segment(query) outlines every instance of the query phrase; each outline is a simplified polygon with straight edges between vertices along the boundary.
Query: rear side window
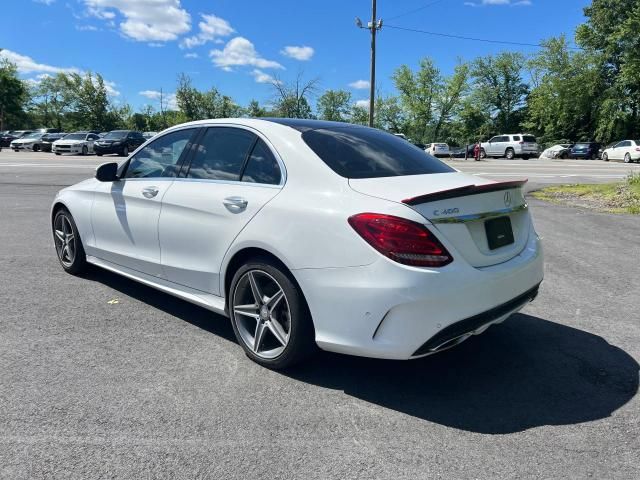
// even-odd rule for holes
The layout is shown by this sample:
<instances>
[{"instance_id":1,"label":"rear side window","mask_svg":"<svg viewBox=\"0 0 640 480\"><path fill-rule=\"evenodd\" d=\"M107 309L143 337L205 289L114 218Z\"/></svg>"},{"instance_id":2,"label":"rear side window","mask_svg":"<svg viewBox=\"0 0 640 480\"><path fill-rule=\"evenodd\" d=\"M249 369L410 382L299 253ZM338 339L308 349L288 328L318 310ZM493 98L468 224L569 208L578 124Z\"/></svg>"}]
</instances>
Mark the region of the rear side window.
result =
<instances>
[{"instance_id":1,"label":"rear side window","mask_svg":"<svg viewBox=\"0 0 640 480\"><path fill-rule=\"evenodd\" d=\"M522 138L518 135L514 136L513 137L513 141L515 142L519 142L521 139Z\"/></svg>"},{"instance_id":2,"label":"rear side window","mask_svg":"<svg viewBox=\"0 0 640 480\"><path fill-rule=\"evenodd\" d=\"M239 181L241 171L248 154L256 139L255 135L245 130L229 127L213 127L208 129L198 145L189 170L187 177L201 179Z\"/></svg>"},{"instance_id":3,"label":"rear side window","mask_svg":"<svg viewBox=\"0 0 640 480\"><path fill-rule=\"evenodd\" d=\"M536 138L533 136L523 136L523 141L529 143L536 143Z\"/></svg>"},{"instance_id":4,"label":"rear side window","mask_svg":"<svg viewBox=\"0 0 640 480\"><path fill-rule=\"evenodd\" d=\"M403 139L376 129L352 127L336 127L329 129L310 130L303 133L302 137L305 142L334 172L343 177L356 179L454 172L452 168Z\"/></svg>"},{"instance_id":5,"label":"rear side window","mask_svg":"<svg viewBox=\"0 0 640 480\"><path fill-rule=\"evenodd\" d=\"M279 165L271 152L267 146L262 140L258 140L249 158L245 169L242 175L241 181L246 182L278 185L281 180L281 175Z\"/></svg>"}]
</instances>

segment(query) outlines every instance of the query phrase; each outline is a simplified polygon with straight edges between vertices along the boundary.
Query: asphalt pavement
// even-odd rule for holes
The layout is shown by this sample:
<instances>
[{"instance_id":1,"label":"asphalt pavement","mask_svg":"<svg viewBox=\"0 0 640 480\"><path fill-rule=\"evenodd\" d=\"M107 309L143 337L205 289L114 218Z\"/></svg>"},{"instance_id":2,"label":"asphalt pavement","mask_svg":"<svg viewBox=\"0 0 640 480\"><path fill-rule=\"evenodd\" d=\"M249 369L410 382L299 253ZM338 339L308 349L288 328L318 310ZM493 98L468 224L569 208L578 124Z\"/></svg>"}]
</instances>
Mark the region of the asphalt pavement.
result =
<instances>
[{"instance_id":1,"label":"asphalt pavement","mask_svg":"<svg viewBox=\"0 0 640 480\"><path fill-rule=\"evenodd\" d=\"M640 401L638 395L640 348L640 216L602 214L529 200L535 224L545 243L546 277L537 300L511 319L447 352L412 362L392 362L321 353L313 361L287 373L271 372L249 361L235 341L229 320L97 268L80 278L65 274L55 258L48 217L50 203L57 189L85 178L108 157L67 157L0 151L0 430L0 479L58 478L334 478L338 479L493 478L640 478ZM493 160L486 162L450 162L459 169L498 178L530 177L533 184L581 181L601 182L640 167L602 162Z\"/></svg>"}]
</instances>

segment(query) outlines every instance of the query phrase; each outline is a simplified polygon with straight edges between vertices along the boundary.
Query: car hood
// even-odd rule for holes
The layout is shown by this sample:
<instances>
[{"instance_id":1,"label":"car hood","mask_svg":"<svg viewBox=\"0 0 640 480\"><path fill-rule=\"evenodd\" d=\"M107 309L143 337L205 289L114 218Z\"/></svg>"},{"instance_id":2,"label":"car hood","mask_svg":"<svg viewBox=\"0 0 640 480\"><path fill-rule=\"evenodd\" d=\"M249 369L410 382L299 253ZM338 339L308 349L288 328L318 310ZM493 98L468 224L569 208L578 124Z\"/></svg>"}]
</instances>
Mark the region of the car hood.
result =
<instances>
[{"instance_id":1,"label":"car hood","mask_svg":"<svg viewBox=\"0 0 640 480\"><path fill-rule=\"evenodd\" d=\"M54 142L52 143L56 144L61 143L73 145L86 143L86 140L69 140L61 139Z\"/></svg>"},{"instance_id":2,"label":"car hood","mask_svg":"<svg viewBox=\"0 0 640 480\"><path fill-rule=\"evenodd\" d=\"M11 142L13 143L20 144L36 142L39 139L26 139L22 138L20 139L16 139Z\"/></svg>"}]
</instances>

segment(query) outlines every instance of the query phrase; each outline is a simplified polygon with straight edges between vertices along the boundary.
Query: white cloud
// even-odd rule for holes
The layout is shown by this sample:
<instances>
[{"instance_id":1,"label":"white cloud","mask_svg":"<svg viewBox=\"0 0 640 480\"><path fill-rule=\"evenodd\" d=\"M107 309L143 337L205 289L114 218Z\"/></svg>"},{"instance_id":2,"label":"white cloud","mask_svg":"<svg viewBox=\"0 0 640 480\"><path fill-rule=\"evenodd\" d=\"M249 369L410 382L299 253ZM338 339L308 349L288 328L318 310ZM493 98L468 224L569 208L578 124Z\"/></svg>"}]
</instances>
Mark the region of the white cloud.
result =
<instances>
[{"instance_id":1,"label":"white cloud","mask_svg":"<svg viewBox=\"0 0 640 480\"><path fill-rule=\"evenodd\" d=\"M10 50L2 50L0 53L0 58L5 59L16 65L19 72L24 74L36 72L57 73L81 73L80 70L74 67L58 67L35 62L31 57L19 54Z\"/></svg>"},{"instance_id":2,"label":"white cloud","mask_svg":"<svg viewBox=\"0 0 640 480\"><path fill-rule=\"evenodd\" d=\"M56 1L54 0L32 0L36 3L38 3L43 4L48 6L54 3Z\"/></svg>"},{"instance_id":3,"label":"white cloud","mask_svg":"<svg viewBox=\"0 0 640 480\"><path fill-rule=\"evenodd\" d=\"M119 91L114 87L116 87L116 83L112 81L105 80L103 79L104 84L106 91L108 95L113 97L118 96L120 95L120 91Z\"/></svg>"},{"instance_id":4,"label":"white cloud","mask_svg":"<svg viewBox=\"0 0 640 480\"><path fill-rule=\"evenodd\" d=\"M187 53L183 56L186 58L192 59L199 58L199 55L197 53L193 52L189 53Z\"/></svg>"},{"instance_id":5,"label":"white cloud","mask_svg":"<svg viewBox=\"0 0 640 480\"><path fill-rule=\"evenodd\" d=\"M356 89L366 89L370 88L370 82L366 80L358 80L349 84L349 87Z\"/></svg>"},{"instance_id":6,"label":"white cloud","mask_svg":"<svg viewBox=\"0 0 640 480\"><path fill-rule=\"evenodd\" d=\"M200 30L198 34L184 39L180 44L180 48L192 48L196 46L202 45L210 41L219 42L223 41L218 37L225 37L235 32L235 31L227 21L212 14L201 14L203 21L200 21L198 25Z\"/></svg>"},{"instance_id":7,"label":"white cloud","mask_svg":"<svg viewBox=\"0 0 640 480\"><path fill-rule=\"evenodd\" d=\"M364 108L368 108L369 106L369 99L364 99L362 100L357 100L354 104L358 107Z\"/></svg>"},{"instance_id":8,"label":"white cloud","mask_svg":"<svg viewBox=\"0 0 640 480\"><path fill-rule=\"evenodd\" d=\"M255 49L254 45L247 39L243 37L235 37L226 44L222 50L215 49L210 52L210 56L214 65L227 71L231 71L232 67L237 66L243 66L248 65L260 68L284 68L278 62L262 58Z\"/></svg>"},{"instance_id":9,"label":"white cloud","mask_svg":"<svg viewBox=\"0 0 640 480\"><path fill-rule=\"evenodd\" d=\"M477 1L465 1L463 5L473 7L488 6L528 6L532 5L532 0L479 0Z\"/></svg>"},{"instance_id":10,"label":"white cloud","mask_svg":"<svg viewBox=\"0 0 640 480\"><path fill-rule=\"evenodd\" d=\"M139 96L140 95L147 98L147 99L154 100L159 102L162 97L163 108L171 110L177 110L177 104L176 97L175 93L163 93L159 91L153 90L145 90L139 92Z\"/></svg>"},{"instance_id":11,"label":"white cloud","mask_svg":"<svg viewBox=\"0 0 640 480\"><path fill-rule=\"evenodd\" d=\"M281 83L280 81L275 79L274 77L263 71L258 69L254 69L251 73L257 83L267 83L271 84L276 83Z\"/></svg>"},{"instance_id":12,"label":"white cloud","mask_svg":"<svg viewBox=\"0 0 640 480\"><path fill-rule=\"evenodd\" d=\"M82 0L87 8L87 14L104 20L114 21L118 12L125 19L119 25L121 33L127 37L139 41L169 41L174 40L191 29L191 18L189 14L181 5L180 0Z\"/></svg>"},{"instance_id":13,"label":"white cloud","mask_svg":"<svg viewBox=\"0 0 640 480\"><path fill-rule=\"evenodd\" d=\"M310 60L314 53L314 48L307 46L286 46L279 52L283 55L293 58L297 60L304 61Z\"/></svg>"}]
</instances>

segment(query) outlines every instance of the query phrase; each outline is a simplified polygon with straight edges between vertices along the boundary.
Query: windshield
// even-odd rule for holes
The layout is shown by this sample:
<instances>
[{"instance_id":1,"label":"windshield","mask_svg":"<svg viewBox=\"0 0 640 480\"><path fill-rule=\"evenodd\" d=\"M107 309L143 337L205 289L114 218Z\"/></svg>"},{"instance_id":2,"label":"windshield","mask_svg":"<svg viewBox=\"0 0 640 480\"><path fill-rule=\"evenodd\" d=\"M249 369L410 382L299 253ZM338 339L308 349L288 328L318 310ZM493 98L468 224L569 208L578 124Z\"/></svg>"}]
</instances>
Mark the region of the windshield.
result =
<instances>
[{"instance_id":1,"label":"windshield","mask_svg":"<svg viewBox=\"0 0 640 480\"><path fill-rule=\"evenodd\" d=\"M128 132L126 131L113 131L108 133L101 138L106 139L112 139L110 140L116 139L120 139L126 137Z\"/></svg>"},{"instance_id":2,"label":"windshield","mask_svg":"<svg viewBox=\"0 0 640 480\"><path fill-rule=\"evenodd\" d=\"M342 177L357 179L454 172L453 169L400 137L376 129L357 127L333 127L306 131L301 137L313 151L335 172Z\"/></svg>"},{"instance_id":3,"label":"windshield","mask_svg":"<svg viewBox=\"0 0 640 480\"><path fill-rule=\"evenodd\" d=\"M87 134L83 133L73 133L64 137L65 140L83 140L85 139Z\"/></svg>"},{"instance_id":4,"label":"windshield","mask_svg":"<svg viewBox=\"0 0 640 480\"><path fill-rule=\"evenodd\" d=\"M26 135L22 138L29 139L35 139L39 138L44 134L40 133L33 133Z\"/></svg>"},{"instance_id":5,"label":"windshield","mask_svg":"<svg viewBox=\"0 0 640 480\"><path fill-rule=\"evenodd\" d=\"M588 143L577 143L575 146L576 149L584 149L589 148L590 144Z\"/></svg>"}]
</instances>

